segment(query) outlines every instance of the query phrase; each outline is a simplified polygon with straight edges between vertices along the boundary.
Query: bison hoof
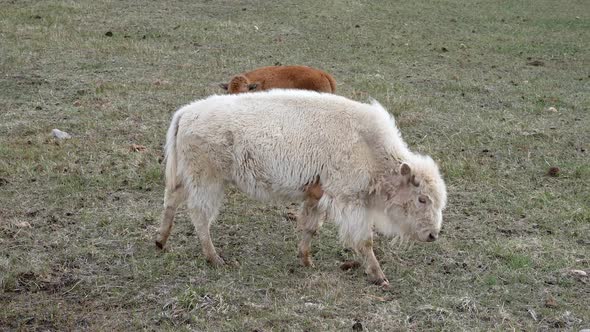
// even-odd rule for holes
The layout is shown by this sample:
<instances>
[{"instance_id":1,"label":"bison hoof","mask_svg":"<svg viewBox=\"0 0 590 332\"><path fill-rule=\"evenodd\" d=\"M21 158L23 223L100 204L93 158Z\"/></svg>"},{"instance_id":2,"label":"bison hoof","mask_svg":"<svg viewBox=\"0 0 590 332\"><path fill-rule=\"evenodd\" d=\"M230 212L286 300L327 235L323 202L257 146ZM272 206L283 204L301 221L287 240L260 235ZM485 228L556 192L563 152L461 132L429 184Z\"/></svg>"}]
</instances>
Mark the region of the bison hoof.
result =
<instances>
[{"instance_id":1,"label":"bison hoof","mask_svg":"<svg viewBox=\"0 0 590 332\"><path fill-rule=\"evenodd\" d=\"M301 265L305 267L314 267L314 265L313 261L309 255L301 255L299 256Z\"/></svg>"},{"instance_id":2,"label":"bison hoof","mask_svg":"<svg viewBox=\"0 0 590 332\"><path fill-rule=\"evenodd\" d=\"M371 278L370 281L371 282L376 285L385 289L389 288L390 285L388 280L385 278Z\"/></svg>"},{"instance_id":3,"label":"bison hoof","mask_svg":"<svg viewBox=\"0 0 590 332\"><path fill-rule=\"evenodd\" d=\"M208 263L214 267L220 267L224 265L225 265L225 261L219 256L215 256L207 259Z\"/></svg>"},{"instance_id":4,"label":"bison hoof","mask_svg":"<svg viewBox=\"0 0 590 332\"><path fill-rule=\"evenodd\" d=\"M298 256L300 260L301 265L305 267L314 267L314 264L312 259L311 258L309 251L300 251L298 254Z\"/></svg>"},{"instance_id":5,"label":"bison hoof","mask_svg":"<svg viewBox=\"0 0 590 332\"><path fill-rule=\"evenodd\" d=\"M162 249L163 249L164 245L163 243L157 240L155 242L157 248Z\"/></svg>"},{"instance_id":6,"label":"bison hoof","mask_svg":"<svg viewBox=\"0 0 590 332\"><path fill-rule=\"evenodd\" d=\"M301 261L301 265L305 267L314 267L315 265L312 260L308 257L306 258L302 258Z\"/></svg>"}]
</instances>

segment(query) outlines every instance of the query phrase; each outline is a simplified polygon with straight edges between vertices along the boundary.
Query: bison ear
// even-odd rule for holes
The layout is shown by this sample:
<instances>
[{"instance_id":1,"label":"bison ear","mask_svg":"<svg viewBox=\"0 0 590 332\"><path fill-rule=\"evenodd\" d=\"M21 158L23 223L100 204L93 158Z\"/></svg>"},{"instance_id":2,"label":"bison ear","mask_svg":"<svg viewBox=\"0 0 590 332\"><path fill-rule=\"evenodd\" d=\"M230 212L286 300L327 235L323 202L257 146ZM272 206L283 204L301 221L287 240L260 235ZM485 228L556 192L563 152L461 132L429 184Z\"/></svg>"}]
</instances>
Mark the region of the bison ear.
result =
<instances>
[{"instance_id":1,"label":"bison ear","mask_svg":"<svg viewBox=\"0 0 590 332\"><path fill-rule=\"evenodd\" d=\"M255 90L258 86L258 84L256 83L252 83L248 85L248 90L250 91Z\"/></svg>"},{"instance_id":2,"label":"bison ear","mask_svg":"<svg viewBox=\"0 0 590 332\"><path fill-rule=\"evenodd\" d=\"M411 173L411 167L405 162L401 164L399 172L402 176L409 177L410 177Z\"/></svg>"},{"instance_id":3,"label":"bison ear","mask_svg":"<svg viewBox=\"0 0 590 332\"><path fill-rule=\"evenodd\" d=\"M220 83L219 86L223 89L227 91L228 89L228 84L224 83Z\"/></svg>"},{"instance_id":4,"label":"bison ear","mask_svg":"<svg viewBox=\"0 0 590 332\"><path fill-rule=\"evenodd\" d=\"M416 179L415 175L412 175L410 179L410 181L415 187L419 187L420 186L420 182Z\"/></svg>"},{"instance_id":5,"label":"bison ear","mask_svg":"<svg viewBox=\"0 0 590 332\"><path fill-rule=\"evenodd\" d=\"M402 163L400 167L400 174L410 183L416 187L419 187L420 183L419 182L416 178L414 174L412 174L412 171L410 166L406 163Z\"/></svg>"}]
</instances>

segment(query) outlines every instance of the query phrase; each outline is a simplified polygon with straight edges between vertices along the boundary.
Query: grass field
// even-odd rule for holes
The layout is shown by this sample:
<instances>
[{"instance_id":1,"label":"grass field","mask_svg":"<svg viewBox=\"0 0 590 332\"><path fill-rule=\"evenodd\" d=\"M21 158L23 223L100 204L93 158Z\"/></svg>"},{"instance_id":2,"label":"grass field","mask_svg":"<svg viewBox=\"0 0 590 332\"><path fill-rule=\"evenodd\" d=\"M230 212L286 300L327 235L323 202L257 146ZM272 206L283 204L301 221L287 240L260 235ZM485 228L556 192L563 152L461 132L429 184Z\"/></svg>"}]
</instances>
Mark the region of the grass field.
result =
<instances>
[{"instance_id":1,"label":"grass field","mask_svg":"<svg viewBox=\"0 0 590 332\"><path fill-rule=\"evenodd\" d=\"M411 1L216 1L0 0L0 330L83 330L314 331L363 329L369 331L416 330L577 330L590 327L590 278L575 270L590 273L590 4L586 0L558 1L477 0ZM399 248L378 237L375 251L392 286L388 291L368 284L361 269L343 272L337 266L354 255L340 246L333 224L326 224L314 242L315 268L301 268L296 257L297 232L285 213L287 206L255 203L234 190L228 190L225 206L212 232L214 242L230 265L216 270L206 264L187 214L181 209L166 252L158 251L153 244L163 199L162 145L172 112L192 100L222 91L216 85L240 71L273 64L305 64L321 68L335 75L339 94L361 101L374 97L395 115L402 133L412 150L432 155L442 168L450 196L440 241ZM58 142L50 136L54 127L70 133L74 138ZM547 176L550 167L559 167L558 176ZM132 144L146 147L134 152Z\"/></svg>"}]
</instances>

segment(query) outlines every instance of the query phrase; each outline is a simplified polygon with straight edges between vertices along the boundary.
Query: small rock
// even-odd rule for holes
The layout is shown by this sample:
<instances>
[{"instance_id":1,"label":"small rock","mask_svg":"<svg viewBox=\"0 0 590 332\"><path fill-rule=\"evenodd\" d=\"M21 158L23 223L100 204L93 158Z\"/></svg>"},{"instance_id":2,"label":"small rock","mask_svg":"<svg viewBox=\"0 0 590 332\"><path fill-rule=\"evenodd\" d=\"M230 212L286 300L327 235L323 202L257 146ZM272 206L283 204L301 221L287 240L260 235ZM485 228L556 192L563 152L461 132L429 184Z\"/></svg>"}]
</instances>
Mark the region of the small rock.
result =
<instances>
[{"instance_id":1,"label":"small rock","mask_svg":"<svg viewBox=\"0 0 590 332\"><path fill-rule=\"evenodd\" d=\"M73 106L78 107L82 104L81 103L79 100L75 100L77 101L74 101Z\"/></svg>"},{"instance_id":2,"label":"small rock","mask_svg":"<svg viewBox=\"0 0 590 332\"><path fill-rule=\"evenodd\" d=\"M585 277L587 276L587 272L583 271L584 270L580 270L572 269L574 270L570 270L570 274L571 273L578 276Z\"/></svg>"},{"instance_id":3,"label":"small rock","mask_svg":"<svg viewBox=\"0 0 590 332\"><path fill-rule=\"evenodd\" d=\"M52 132L52 134L55 138L60 139L70 139L71 137L71 135L66 132L62 131L58 129L53 129Z\"/></svg>"},{"instance_id":4,"label":"small rock","mask_svg":"<svg viewBox=\"0 0 590 332\"><path fill-rule=\"evenodd\" d=\"M552 177L556 177L559 176L560 171L559 167L551 167L548 171L547 175Z\"/></svg>"},{"instance_id":5,"label":"small rock","mask_svg":"<svg viewBox=\"0 0 590 332\"><path fill-rule=\"evenodd\" d=\"M355 27L356 28L360 28L360 25L356 24Z\"/></svg>"},{"instance_id":6,"label":"small rock","mask_svg":"<svg viewBox=\"0 0 590 332\"><path fill-rule=\"evenodd\" d=\"M448 52L448 49L446 47L442 47L441 50L443 52Z\"/></svg>"},{"instance_id":7,"label":"small rock","mask_svg":"<svg viewBox=\"0 0 590 332\"><path fill-rule=\"evenodd\" d=\"M554 107L550 107L549 106L548 111L554 112L557 112L557 109Z\"/></svg>"},{"instance_id":8,"label":"small rock","mask_svg":"<svg viewBox=\"0 0 590 332\"><path fill-rule=\"evenodd\" d=\"M112 35L114 34L110 31L107 31L105 34L105 36L110 37L114 36Z\"/></svg>"}]
</instances>

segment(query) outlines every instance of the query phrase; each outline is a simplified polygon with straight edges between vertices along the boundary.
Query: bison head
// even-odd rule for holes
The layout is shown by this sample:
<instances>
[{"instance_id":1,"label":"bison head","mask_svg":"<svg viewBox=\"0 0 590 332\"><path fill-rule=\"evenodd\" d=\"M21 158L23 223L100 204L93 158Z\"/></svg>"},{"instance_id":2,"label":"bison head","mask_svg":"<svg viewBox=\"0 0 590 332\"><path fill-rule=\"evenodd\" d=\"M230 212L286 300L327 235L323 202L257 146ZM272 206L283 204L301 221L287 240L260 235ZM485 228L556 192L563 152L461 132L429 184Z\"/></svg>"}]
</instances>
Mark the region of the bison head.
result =
<instances>
[{"instance_id":1,"label":"bison head","mask_svg":"<svg viewBox=\"0 0 590 332\"><path fill-rule=\"evenodd\" d=\"M431 242L437 240L442 224L442 212L446 204L446 190L444 182L435 163L430 157L417 156L409 163L403 162L395 173L384 177L381 184L385 214L375 218L375 226L377 231L385 235L402 237L414 240Z\"/></svg>"},{"instance_id":2,"label":"bison head","mask_svg":"<svg viewBox=\"0 0 590 332\"><path fill-rule=\"evenodd\" d=\"M237 75L232 78L228 85L224 83L219 85L230 94L235 94L247 92L256 90L259 84L255 83L251 83L248 78L242 75Z\"/></svg>"}]
</instances>

